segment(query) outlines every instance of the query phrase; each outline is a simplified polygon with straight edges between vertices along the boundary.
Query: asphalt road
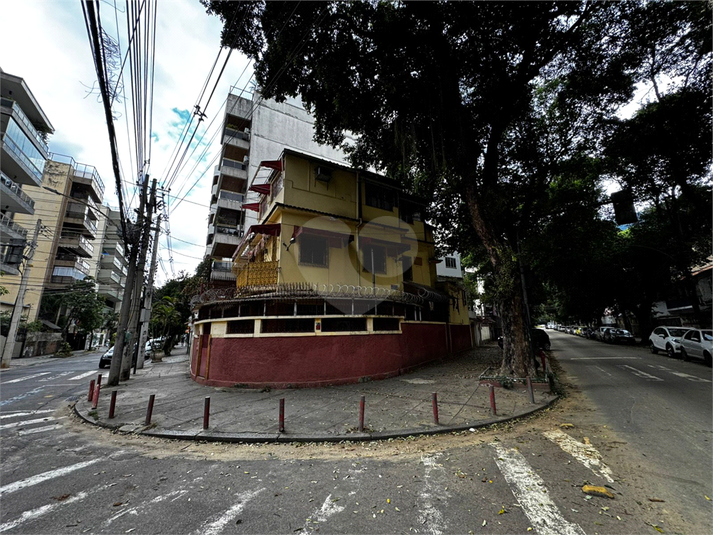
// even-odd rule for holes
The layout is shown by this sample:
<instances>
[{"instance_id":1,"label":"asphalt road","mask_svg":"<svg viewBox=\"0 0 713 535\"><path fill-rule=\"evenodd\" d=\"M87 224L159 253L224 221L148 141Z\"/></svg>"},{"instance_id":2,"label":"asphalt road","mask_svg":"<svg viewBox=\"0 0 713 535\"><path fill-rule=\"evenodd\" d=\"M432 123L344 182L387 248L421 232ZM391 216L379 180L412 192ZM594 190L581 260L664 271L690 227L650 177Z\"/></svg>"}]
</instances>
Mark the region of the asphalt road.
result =
<instances>
[{"instance_id":1,"label":"asphalt road","mask_svg":"<svg viewBox=\"0 0 713 535\"><path fill-rule=\"evenodd\" d=\"M68 408L75 396L86 395L86 380L97 372L98 353L3 371L0 376L0 430L2 434L0 532L17 533L327 533L535 533L544 534L621 533L708 533L711 527L710 516L710 465L685 471L697 484L689 484L686 500L669 499L678 483L662 478L652 486L632 476L657 466L655 446L647 462L634 434L618 422L623 404L613 403L611 417L607 405L591 400L586 386L573 387L571 395L552 410L524 421L475 432L369 443L250 445L167 441L131 435L119 435L78 421ZM621 390L635 397L633 388L640 383L646 400L666 381L647 381L613 361L587 360L619 349L554 334L552 348L579 382L590 376L587 366L598 366L612 375L622 373ZM705 367L660 358L656 362L695 376L711 372ZM625 348L627 359L620 361L635 368L650 362L642 350ZM587 495L581 491L583 484L605 485L615 499ZM679 456L690 459L699 454L688 438L679 445ZM605 377L590 384L593 391L610 391L611 378ZM698 425L679 419L687 429L680 436L694 437ZM680 502L689 500L699 507L695 517ZM657 427L655 409L649 426ZM698 383L708 390L710 403L710 383ZM666 429L674 427L666 416Z\"/></svg>"},{"instance_id":2,"label":"asphalt road","mask_svg":"<svg viewBox=\"0 0 713 535\"><path fill-rule=\"evenodd\" d=\"M670 358L663 354L653 355L646 348L612 345L556 332L549 331L556 356L570 378L596 408L596 412L582 414L583 420L604 425L628 444L631 455L630 463L638 467L637 471L666 503L673 504L686 518L710 521L710 508L701 508L700 496L712 497L713 469L713 406L711 369L701 361L689 362Z\"/></svg>"}]
</instances>

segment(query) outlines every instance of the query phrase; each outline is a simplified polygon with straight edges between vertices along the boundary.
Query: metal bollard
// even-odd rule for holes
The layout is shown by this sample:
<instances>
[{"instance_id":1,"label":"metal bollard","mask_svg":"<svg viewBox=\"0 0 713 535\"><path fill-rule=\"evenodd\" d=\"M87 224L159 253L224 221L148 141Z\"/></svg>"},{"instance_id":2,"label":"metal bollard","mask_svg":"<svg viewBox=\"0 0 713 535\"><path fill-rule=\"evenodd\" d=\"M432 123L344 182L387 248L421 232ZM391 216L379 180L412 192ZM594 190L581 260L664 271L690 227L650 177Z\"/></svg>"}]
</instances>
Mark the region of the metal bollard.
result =
<instances>
[{"instance_id":1,"label":"metal bollard","mask_svg":"<svg viewBox=\"0 0 713 535\"><path fill-rule=\"evenodd\" d=\"M286 432L285 431L285 400L284 398L280 398L279 403L279 425L278 429L280 433Z\"/></svg>"},{"instance_id":2,"label":"metal bollard","mask_svg":"<svg viewBox=\"0 0 713 535\"><path fill-rule=\"evenodd\" d=\"M497 414L496 408L495 395L494 386L490 385L489 389L490 399L491 410L493 415L496 416Z\"/></svg>"},{"instance_id":3,"label":"metal bollard","mask_svg":"<svg viewBox=\"0 0 713 535\"><path fill-rule=\"evenodd\" d=\"M98 405L99 396L100 392L100 386L98 383L95 387L93 395L92 404L92 409L96 409Z\"/></svg>"},{"instance_id":4,"label":"metal bollard","mask_svg":"<svg viewBox=\"0 0 713 535\"><path fill-rule=\"evenodd\" d=\"M145 421L145 425L150 425L155 398L155 394L151 394L149 400L146 417Z\"/></svg>"},{"instance_id":5,"label":"metal bollard","mask_svg":"<svg viewBox=\"0 0 713 535\"><path fill-rule=\"evenodd\" d=\"M359 411L359 432L364 432L364 423L365 401L365 396L361 396L360 400Z\"/></svg>"},{"instance_id":6,"label":"metal bollard","mask_svg":"<svg viewBox=\"0 0 713 535\"><path fill-rule=\"evenodd\" d=\"M113 419L114 417L115 409L117 394L117 390L113 390L115 391L112 391L111 396L109 414L108 419Z\"/></svg>"},{"instance_id":7,"label":"metal bollard","mask_svg":"<svg viewBox=\"0 0 713 535\"><path fill-rule=\"evenodd\" d=\"M97 386L101 386L102 378L102 374L100 373L99 372L96 383Z\"/></svg>"},{"instance_id":8,"label":"metal bollard","mask_svg":"<svg viewBox=\"0 0 713 535\"><path fill-rule=\"evenodd\" d=\"M204 430L208 429L209 425L210 403L210 397L206 397L204 403L203 427Z\"/></svg>"},{"instance_id":9,"label":"metal bollard","mask_svg":"<svg viewBox=\"0 0 713 535\"><path fill-rule=\"evenodd\" d=\"M87 401L90 402L92 401L93 397L94 389L95 385L95 381L93 378L90 382L89 391Z\"/></svg>"},{"instance_id":10,"label":"metal bollard","mask_svg":"<svg viewBox=\"0 0 713 535\"><path fill-rule=\"evenodd\" d=\"M527 383L527 387L531 403L535 403L534 393L533 388L532 382L530 376L526 378Z\"/></svg>"},{"instance_id":11,"label":"metal bollard","mask_svg":"<svg viewBox=\"0 0 713 535\"><path fill-rule=\"evenodd\" d=\"M433 392L432 396L433 416L435 425L439 425L438 403L437 397L437 393Z\"/></svg>"}]
</instances>

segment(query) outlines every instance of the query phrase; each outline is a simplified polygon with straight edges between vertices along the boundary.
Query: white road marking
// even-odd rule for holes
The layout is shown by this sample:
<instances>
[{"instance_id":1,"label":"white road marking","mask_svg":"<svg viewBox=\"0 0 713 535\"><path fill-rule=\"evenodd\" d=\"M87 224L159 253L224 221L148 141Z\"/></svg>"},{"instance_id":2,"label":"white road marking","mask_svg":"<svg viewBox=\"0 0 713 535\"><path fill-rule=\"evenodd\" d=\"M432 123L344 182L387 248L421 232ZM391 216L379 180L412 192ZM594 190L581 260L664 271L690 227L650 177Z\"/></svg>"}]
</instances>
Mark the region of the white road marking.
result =
<instances>
[{"instance_id":1,"label":"white road marking","mask_svg":"<svg viewBox=\"0 0 713 535\"><path fill-rule=\"evenodd\" d=\"M329 517L344 510L346 507L337 505L336 503L332 501L332 496L333 495L329 494L320 508L314 511L312 515L318 522L326 522ZM305 530L308 530L310 527L309 523L305 523Z\"/></svg>"},{"instance_id":2,"label":"white road marking","mask_svg":"<svg viewBox=\"0 0 713 535\"><path fill-rule=\"evenodd\" d=\"M125 509L111 517L102 524L102 528L106 528L117 519L127 514L138 515L138 511L143 509L149 506L160 502L172 497L177 496L176 500L189 491L185 490L177 490L164 495L158 496L147 502L131 508Z\"/></svg>"},{"instance_id":3,"label":"white road marking","mask_svg":"<svg viewBox=\"0 0 713 535\"><path fill-rule=\"evenodd\" d=\"M222 531L224 527L234 519L243 509L247 503L249 501L265 490L264 488L254 491L250 491L236 494L238 502L230 508L219 518L213 522L203 526L194 533L201 535L216 535Z\"/></svg>"},{"instance_id":4,"label":"white road marking","mask_svg":"<svg viewBox=\"0 0 713 535\"><path fill-rule=\"evenodd\" d=\"M604 356L600 357L573 357L568 360L639 360L641 357L626 356L620 357L609 357Z\"/></svg>"},{"instance_id":5,"label":"white road marking","mask_svg":"<svg viewBox=\"0 0 713 535\"><path fill-rule=\"evenodd\" d=\"M434 455L422 456L421 459L425 467L424 480L425 485L423 489L419 494L418 510L419 509L418 521L427 531L433 535L442 535L447 527L443 513L434 506L433 501L434 496L439 496L447 497L447 493L441 492L442 486L433 482L433 475L442 475L444 471L443 467L437 463L437 459L442 455L440 453Z\"/></svg>"},{"instance_id":6,"label":"white road marking","mask_svg":"<svg viewBox=\"0 0 713 535\"><path fill-rule=\"evenodd\" d=\"M40 393L46 386L41 386L9 399L0 402L0 407L4 406L23 399L32 395Z\"/></svg>"},{"instance_id":7,"label":"white road marking","mask_svg":"<svg viewBox=\"0 0 713 535\"><path fill-rule=\"evenodd\" d=\"M565 519L551 499L543 480L531 468L525 459L517 450L507 449L497 442L490 445L496 450L499 457L495 461L511 488L513 494L521 506L523 511L532 524L535 531L541 535L586 535L580 526Z\"/></svg>"},{"instance_id":8,"label":"white road marking","mask_svg":"<svg viewBox=\"0 0 713 535\"><path fill-rule=\"evenodd\" d=\"M39 373L15 379L8 381L1 381L1 383L5 385L13 383L21 382L27 380L36 378L42 376L47 375L52 372L41 372L43 373Z\"/></svg>"},{"instance_id":9,"label":"white road marking","mask_svg":"<svg viewBox=\"0 0 713 535\"><path fill-rule=\"evenodd\" d=\"M0 426L0 430L5 429L28 425L33 425L37 423L42 423L65 418L67 417L54 418L56 417L45 417L38 419L28 420L1 425Z\"/></svg>"},{"instance_id":10,"label":"white road marking","mask_svg":"<svg viewBox=\"0 0 713 535\"><path fill-rule=\"evenodd\" d=\"M577 441L569 435L559 430L548 431L543 433L545 437L554 442L564 451L572 456L579 461L596 474L601 476L611 483L614 482L613 475L610 469L602 460L601 454L591 444L587 444Z\"/></svg>"},{"instance_id":11,"label":"white road marking","mask_svg":"<svg viewBox=\"0 0 713 535\"><path fill-rule=\"evenodd\" d=\"M46 377L39 380L41 382L47 382L55 380L65 376L73 372L69 371L66 371L68 372L63 372L56 375L50 377Z\"/></svg>"},{"instance_id":12,"label":"white road marking","mask_svg":"<svg viewBox=\"0 0 713 535\"><path fill-rule=\"evenodd\" d=\"M95 459L78 463L46 472L12 483L0 487L0 495L8 494L27 487L35 485L54 478L62 476L94 464L101 461L103 459Z\"/></svg>"},{"instance_id":13,"label":"white road marking","mask_svg":"<svg viewBox=\"0 0 713 535\"><path fill-rule=\"evenodd\" d=\"M599 366L595 366L595 368L596 368L600 371L608 376L612 376L613 375Z\"/></svg>"},{"instance_id":14,"label":"white road marking","mask_svg":"<svg viewBox=\"0 0 713 535\"><path fill-rule=\"evenodd\" d=\"M34 520L63 506L80 501L91 495L106 489L110 485L104 485L88 491L83 491L63 501L50 504L28 511L24 511L18 519L8 522L0 524L0 533L14 528L28 521Z\"/></svg>"},{"instance_id":15,"label":"white road marking","mask_svg":"<svg viewBox=\"0 0 713 535\"><path fill-rule=\"evenodd\" d=\"M701 378L680 372L671 372L672 374L689 380L695 382L702 382L711 383L711 380L709 380Z\"/></svg>"},{"instance_id":16,"label":"white road marking","mask_svg":"<svg viewBox=\"0 0 713 535\"><path fill-rule=\"evenodd\" d=\"M672 370L664 366L660 365L654 365L648 364L647 366L651 368L652 368L665 371L672 371Z\"/></svg>"},{"instance_id":17,"label":"white road marking","mask_svg":"<svg viewBox=\"0 0 713 535\"><path fill-rule=\"evenodd\" d=\"M17 411L11 412L1 415L0 414L0 419L20 417L44 413L49 413L54 412L54 409L43 409L45 410L22 411Z\"/></svg>"},{"instance_id":18,"label":"white road marking","mask_svg":"<svg viewBox=\"0 0 713 535\"><path fill-rule=\"evenodd\" d=\"M17 435L21 436L56 430L57 429L62 428L62 424L54 424L56 425L45 426L37 428L26 430L19 430Z\"/></svg>"},{"instance_id":19,"label":"white road marking","mask_svg":"<svg viewBox=\"0 0 713 535\"><path fill-rule=\"evenodd\" d=\"M98 376L98 372L94 371L90 371L80 375L70 378L67 380L74 381L80 380L82 379L97 374Z\"/></svg>"},{"instance_id":20,"label":"white road marking","mask_svg":"<svg viewBox=\"0 0 713 535\"><path fill-rule=\"evenodd\" d=\"M627 368L635 375L642 378L655 381L664 381L664 379L649 374L643 371L633 367L626 365L617 366L623 369Z\"/></svg>"}]
</instances>

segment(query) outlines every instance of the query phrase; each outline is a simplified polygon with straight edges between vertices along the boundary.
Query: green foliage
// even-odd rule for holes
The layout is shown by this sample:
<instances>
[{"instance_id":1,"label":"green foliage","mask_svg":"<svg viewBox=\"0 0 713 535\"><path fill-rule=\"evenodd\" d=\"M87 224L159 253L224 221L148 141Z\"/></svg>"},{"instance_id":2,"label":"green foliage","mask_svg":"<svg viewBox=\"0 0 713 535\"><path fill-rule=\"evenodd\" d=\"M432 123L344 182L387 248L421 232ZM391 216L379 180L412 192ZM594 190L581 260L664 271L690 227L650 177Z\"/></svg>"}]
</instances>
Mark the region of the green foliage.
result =
<instances>
[{"instance_id":1,"label":"green foliage","mask_svg":"<svg viewBox=\"0 0 713 535\"><path fill-rule=\"evenodd\" d=\"M55 355L59 357L65 358L71 356L71 354L72 350L70 345L66 342L62 342L62 343L56 352Z\"/></svg>"},{"instance_id":2,"label":"green foliage","mask_svg":"<svg viewBox=\"0 0 713 535\"><path fill-rule=\"evenodd\" d=\"M82 333L89 333L102 326L103 318L104 300L97 295L94 281L90 276L81 281L76 281L65 290L60 293L51 294L44 298L41 307L41 313L47 317L53 317L60 311L60 324L63 328L62 332L65 338L69 328L73 325Z\"/></svg>"}]
</instances>

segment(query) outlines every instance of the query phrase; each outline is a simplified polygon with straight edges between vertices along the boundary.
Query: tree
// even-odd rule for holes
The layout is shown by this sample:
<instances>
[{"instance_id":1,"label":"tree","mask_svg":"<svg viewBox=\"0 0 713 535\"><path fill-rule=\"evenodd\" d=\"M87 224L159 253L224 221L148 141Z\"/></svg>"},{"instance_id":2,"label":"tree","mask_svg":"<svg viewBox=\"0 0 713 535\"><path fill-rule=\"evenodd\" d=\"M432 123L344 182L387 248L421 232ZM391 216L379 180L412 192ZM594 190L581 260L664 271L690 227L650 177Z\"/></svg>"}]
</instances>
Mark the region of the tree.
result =
<instances>
[{"instance_id":1,"label":"tree","mask_svg":"<svg viewBox=\"0 0 713 535\"><path fill-rule=\"evenodd\" d=\"M65 290L60 293L49 295L42 303L42 314L60 314L60 325L62 329L62 338L66 342L70 327L76 327L79 333L90 334L102 325L102 313L105 301L96 294L95 282L93 278L88 277L83 280L74 282Z\"/></svg>"},{"instance_id":2,"label":"tree","mask_svg":"<svg viewBox=\"0 0 713 535\"><path fill-rule=\"evenodd\" d=\"M182 334L184 326L183 317L178 309L179 299L169 296L165 296L153 306L151 323L153 332L159 331L164 340L163 345L164 354L169 355L173 346L173 339L176 334Z\"/></svg>"},{"instance_id":3,"label":"tree","mask_svg":"<svg viewBox=\"0 0 713 535\"><path fill-rule=\"evenodd\" d=\"M629 4L584 2L332 2L312 3L244 2L234 3L202 0L208 11L223 19L222 44L240 49L255 60L255 74L264 97L299 95L315 116L316 140L333 145L344 144L346 130L356 134L356 145L346 147L355 166L375 166L417 193L437 196L434 217L444 222L459 212L464 226L451 233L454 240L466 243L477 241L484 249L493 270L493 293L501 313L504 341L502 373L526 376L534 370L521 276L521 244L541 215L540 203L562 155L586 142L587 132L599 117L632 96L631 56L622 46L623 19Z\"/></svg>"}]
</instances>

